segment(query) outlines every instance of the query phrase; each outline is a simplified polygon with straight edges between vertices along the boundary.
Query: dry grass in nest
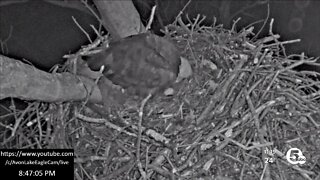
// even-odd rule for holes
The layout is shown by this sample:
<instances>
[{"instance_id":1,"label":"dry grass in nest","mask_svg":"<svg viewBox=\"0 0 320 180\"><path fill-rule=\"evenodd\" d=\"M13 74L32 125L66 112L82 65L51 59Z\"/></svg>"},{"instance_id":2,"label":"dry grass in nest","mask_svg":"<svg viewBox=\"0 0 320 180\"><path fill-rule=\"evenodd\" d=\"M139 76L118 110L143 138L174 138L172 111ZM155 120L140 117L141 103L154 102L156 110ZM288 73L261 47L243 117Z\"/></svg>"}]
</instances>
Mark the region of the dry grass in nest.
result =
<instances>
[{"instance_id":1,"label":"dry grass in nest","mask_svg":"<svg viewBox=\"0 0 320 180\"><path fill-rule=\"evenodd\" d=\"M75 103L52 104L34 103L25 112L17 112L18 117L34 117L20 121L15 131L14 136L10 137L10 129L6 129L7 134L1 133L4 140L3 146L9 148L73 148L75 152L75 178L80 179L136 179L143 177L150 179L315 179L320 177L320 82L313 79L315 72L294 72L293 68L302 63L314 64L314 59L301 56L299 61L293 60L294 56L284 56L283 42L278 41L279 36L272 34L268 37L256 40L248 39L252 35L251 28L238 32L217 26L208 27L202 26L196 20L189 29L183 24L169 26L166 34L171 37L192 65L194 73L191 78L185 80L176 86L176 94L170 97L161 96L150 99L143 108L143 114L139 114L139 109L121 109L101 118L81 104ZM307 159L305 164L291 165L285 158L285 153L292 147L299 148ZM142 115L142 126L138 123ZM26 125L34 120L33 124Z\"/></svg>"}]
</instances>

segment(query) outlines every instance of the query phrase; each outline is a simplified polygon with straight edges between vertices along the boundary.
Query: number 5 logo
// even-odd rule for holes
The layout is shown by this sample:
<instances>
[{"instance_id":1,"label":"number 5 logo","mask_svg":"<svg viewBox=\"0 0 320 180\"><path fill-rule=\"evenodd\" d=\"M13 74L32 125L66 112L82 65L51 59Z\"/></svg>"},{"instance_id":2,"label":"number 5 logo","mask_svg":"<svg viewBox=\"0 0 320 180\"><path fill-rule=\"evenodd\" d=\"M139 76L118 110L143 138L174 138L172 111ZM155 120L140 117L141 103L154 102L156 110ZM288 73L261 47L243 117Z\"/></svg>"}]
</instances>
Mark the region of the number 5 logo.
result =
<instances>
[{"instance_id":1,"label":"number 5 logo","mask_svg":"<svg viewBox=\"0 0 320 180\"><path fill-rule=\"evenodd\" d=\"M304 164L306 162L306 158L303 154L301 150L297 148L292 148L288 150L286 154L286 158L288 162L295 165L298 164Z\"/></svg>"}]
</instances>

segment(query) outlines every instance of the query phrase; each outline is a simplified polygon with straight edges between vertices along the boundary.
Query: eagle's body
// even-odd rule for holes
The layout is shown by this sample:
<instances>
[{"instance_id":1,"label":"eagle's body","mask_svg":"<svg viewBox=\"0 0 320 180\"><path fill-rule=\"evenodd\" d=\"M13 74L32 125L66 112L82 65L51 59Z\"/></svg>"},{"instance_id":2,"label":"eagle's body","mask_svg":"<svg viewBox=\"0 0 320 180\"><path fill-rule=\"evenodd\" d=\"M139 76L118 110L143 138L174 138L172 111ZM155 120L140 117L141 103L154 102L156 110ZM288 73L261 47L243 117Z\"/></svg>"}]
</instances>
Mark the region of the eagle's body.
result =
<instances>
[{"instance_id":1,"label":"eagle's body","mask_svg":"<svg viewBox=\"0 0 320 180\"><path fill-rule=\"evenodd\" d=\"M110 80L113 84L121 86L128 94L132 94L140 96L145 96L149 94L154 94L165 89L174 82L178 74L180 62L180 54L176 47L168 40L150 33L142 33L144 34L135 35L110 44L110 48L103 49L100 53L92 55L87 61L89 68L96 71L103 65L106 67L103 73L106 78Z\"/></svg>"}]
</instances>

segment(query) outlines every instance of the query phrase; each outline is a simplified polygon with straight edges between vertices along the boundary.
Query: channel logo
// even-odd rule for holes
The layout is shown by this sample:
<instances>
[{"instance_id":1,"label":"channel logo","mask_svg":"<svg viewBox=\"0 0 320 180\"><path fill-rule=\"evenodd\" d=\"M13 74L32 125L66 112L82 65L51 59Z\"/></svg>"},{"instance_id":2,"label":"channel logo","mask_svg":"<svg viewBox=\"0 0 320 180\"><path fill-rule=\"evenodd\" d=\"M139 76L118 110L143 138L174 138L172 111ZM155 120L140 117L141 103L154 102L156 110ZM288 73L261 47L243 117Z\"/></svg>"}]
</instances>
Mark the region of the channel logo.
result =
<instances>
[{"instance_id":1,"label":"channel logo","mask_svg":"<svg viewBox=\"0 0 320 180\"><path fill-rule=\"evenodd\" d=\"M301 150L297 148L292 148L288 150L286 154L286 158L289 163L294 165L298 164L302 164L301 165L305 163L306 162L306 158L303 154Z\"/></svg>"}]
</instances>

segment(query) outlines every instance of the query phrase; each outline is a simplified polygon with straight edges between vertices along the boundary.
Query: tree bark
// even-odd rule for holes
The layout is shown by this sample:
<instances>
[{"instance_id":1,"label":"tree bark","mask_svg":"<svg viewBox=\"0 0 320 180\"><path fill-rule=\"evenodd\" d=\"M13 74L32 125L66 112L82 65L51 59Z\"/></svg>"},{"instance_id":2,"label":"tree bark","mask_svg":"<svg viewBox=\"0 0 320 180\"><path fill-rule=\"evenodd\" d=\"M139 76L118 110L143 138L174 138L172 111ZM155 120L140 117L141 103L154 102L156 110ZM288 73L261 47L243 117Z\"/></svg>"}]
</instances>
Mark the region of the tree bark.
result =
<instances>
[{"instance_id":1,"label":"tree bark","mask_svg":"<svg viewBox=\"0 0 320 180\"><path fill-rule=\"evenodd\" d=\"M73 74L67 72L63 73L49 73L40 70L30 65L24 63L20 61L0 55L0 100L9 97L13 97L22 99L27 100L36 100L48 102L78 101L84 100L88 97L90 102L100 102L102 98L101 97L100 91L95 83L91 79L81 76L77 76ZM87 96L92 92L90 97Z\"/></svg>"},{"instance_id":2,"label":"tree bark","mask_svg":"<svg viewBox=\"0 0 320 180\"><path fill-rule=\"evenodd\" d=\"M130 0L117 0L119 1L113 0L94 0L94 2L96 6L102 17L103 25L109 32L115 40L118 40L122 38L140 33L145 32L145 28L141 22L140 16L133 4L134 3Z\"/></svg>"}]
</instances>

